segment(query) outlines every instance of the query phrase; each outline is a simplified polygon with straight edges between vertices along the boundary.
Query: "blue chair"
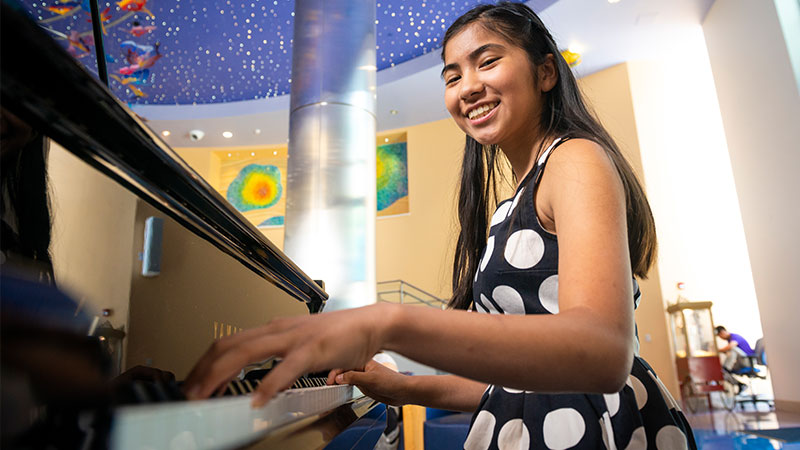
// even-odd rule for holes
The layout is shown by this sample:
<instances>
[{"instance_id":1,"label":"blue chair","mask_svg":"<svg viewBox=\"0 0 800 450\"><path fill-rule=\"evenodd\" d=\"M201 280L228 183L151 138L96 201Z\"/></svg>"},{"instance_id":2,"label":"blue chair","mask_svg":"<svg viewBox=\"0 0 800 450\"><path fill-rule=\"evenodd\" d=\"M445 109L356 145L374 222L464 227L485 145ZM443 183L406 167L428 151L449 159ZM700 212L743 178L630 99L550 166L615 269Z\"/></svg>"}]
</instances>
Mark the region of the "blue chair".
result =
<instances>
[{"instance_id":1,"label":"blue chair","mask_svg":"<svg viewBox=\"0 0 800 450\"><path fill-rule=\"evenodd\" d=\"M462 450L467 437L472 415L471 413L453 413L449 414L427 419L424 425L424 445L425 449L436 450Z\"/></svg>"}]
</instances>

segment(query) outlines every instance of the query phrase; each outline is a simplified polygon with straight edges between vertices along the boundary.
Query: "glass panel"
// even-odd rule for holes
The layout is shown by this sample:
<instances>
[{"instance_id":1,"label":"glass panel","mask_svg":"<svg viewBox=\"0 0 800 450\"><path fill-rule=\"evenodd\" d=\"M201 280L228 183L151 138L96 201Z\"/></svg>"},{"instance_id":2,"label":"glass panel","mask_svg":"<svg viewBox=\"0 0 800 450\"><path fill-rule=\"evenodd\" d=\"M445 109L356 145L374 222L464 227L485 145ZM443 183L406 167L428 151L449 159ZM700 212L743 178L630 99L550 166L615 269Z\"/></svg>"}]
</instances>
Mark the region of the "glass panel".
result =
<instances>
[{"instance_id":1,"label":"glass panel","mask_svg":"<svg viewBox=\"0 0 800 450\"><path fill-rule=\"evenodd\" d=\"M712 356L717 354L717 350L715 344L710 309L686 309L684 312L689 349L689 356L697 357Z\"/></svg>"},{"instance_id":2,"label":"glass panel","mask_svg":"<svg viewBox=\"0 0 800 450\"><path fill-rule=\"evenodd\" d=\"M686 342L685 333L686 335L685 323L681 312L676 312L671 314L672 335L674 340L676 356L680 358L685 358L687 355Z\"/></svg>"}]
</instances>

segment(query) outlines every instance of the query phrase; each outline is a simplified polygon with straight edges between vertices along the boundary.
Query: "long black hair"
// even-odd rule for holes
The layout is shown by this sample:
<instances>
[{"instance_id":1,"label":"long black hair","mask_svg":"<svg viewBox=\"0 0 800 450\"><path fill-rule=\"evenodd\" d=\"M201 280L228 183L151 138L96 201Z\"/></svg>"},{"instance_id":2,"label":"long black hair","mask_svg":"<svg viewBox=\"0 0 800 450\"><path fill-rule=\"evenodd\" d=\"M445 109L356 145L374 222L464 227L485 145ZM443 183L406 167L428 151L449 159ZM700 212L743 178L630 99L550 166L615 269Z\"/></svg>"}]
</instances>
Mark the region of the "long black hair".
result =
<instances>
[{"instance_id":1,"label":"long black hair","mask_svg":"<svg viewBox=\"0 0 800 450\"><path fill-rule=\"evenodd\" d=\"M469 25L476 24L498 35L525 51L534 69L545 62L549 54L553 56L558 76L557 84L544 95L544 102L538 126L543 138L538 153L546 142L560 136L588 139L597 143L606 151L619 173L625 193L629 250L633 274L644 279L655 258L657 246L654 219L643 189L631 167L612 138L586 106L571 70L559 51L553 38L537 15L523 3L502 2L495 5L480 5L465 13L448 28L443 39L442 56L444 61L447 42ZM452 286L453 294L448 306L458 309L468 309L473 303L472 283L487 239L489 215L497 202L497 182L500 172L497 162L503 160L497 145L482 145L467 134L462 166L458 206L460 229L453 264Z\"/></svg>"}]
</instances>

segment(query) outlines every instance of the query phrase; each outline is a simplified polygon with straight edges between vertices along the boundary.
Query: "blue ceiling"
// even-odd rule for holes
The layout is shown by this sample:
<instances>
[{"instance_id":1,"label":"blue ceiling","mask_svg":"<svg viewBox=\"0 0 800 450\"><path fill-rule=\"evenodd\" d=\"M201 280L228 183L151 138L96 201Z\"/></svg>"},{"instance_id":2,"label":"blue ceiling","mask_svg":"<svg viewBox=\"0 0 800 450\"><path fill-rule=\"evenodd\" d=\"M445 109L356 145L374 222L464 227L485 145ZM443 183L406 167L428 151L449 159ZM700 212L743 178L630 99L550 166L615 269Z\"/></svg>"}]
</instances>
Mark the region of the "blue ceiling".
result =
<instances>
[{"instance_id":1,"label":"blue ceiling","mask_svg":"<svg viewBox=\"0 0 800 450\"><path fill-rule=\"evenodd\" d=\"M123 0L119 2L100 1L100 11L104 13L106 34L103 38L111 87L120 100L135 104L206 104L259 99L289 94L294 14L294 0L230 0L213 2L196 0ZM438 49L445 30L459 15L482 1L476 0L378 0L377 5L377 69L382 70ZM50 0L45 1L25 0L25 4L35 20L91 71L97 73L88 1ZM533 7L539 11L556 0L538 0Z\"/></svg>"}]
</instances>

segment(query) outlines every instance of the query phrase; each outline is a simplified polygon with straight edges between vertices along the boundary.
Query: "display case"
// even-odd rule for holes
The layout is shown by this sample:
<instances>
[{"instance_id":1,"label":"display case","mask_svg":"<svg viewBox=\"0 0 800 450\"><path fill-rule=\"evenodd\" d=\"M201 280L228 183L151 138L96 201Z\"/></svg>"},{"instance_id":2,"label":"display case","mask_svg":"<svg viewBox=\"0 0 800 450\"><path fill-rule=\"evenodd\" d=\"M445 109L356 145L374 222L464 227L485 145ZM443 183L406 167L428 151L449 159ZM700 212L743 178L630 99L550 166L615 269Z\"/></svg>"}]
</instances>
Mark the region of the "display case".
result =
<instances>
[{"instance_id":1,"label":"display case","mask_svg":"<svg viewBox=\"0 0 800 450\"><path fill-rule=\"evenodd\" d=\"M715 340L713 319L711 311L712 301L696 302L682 301L668 307L667 311L670 316L670 323L674 344L677 372L684 404L687 409L694 411L707 400L709 408L713 407L711 392L720 392L723 407L731 410L735 405L735 392L733 383L725 378Z\"/></svg>"}]
</instances>

